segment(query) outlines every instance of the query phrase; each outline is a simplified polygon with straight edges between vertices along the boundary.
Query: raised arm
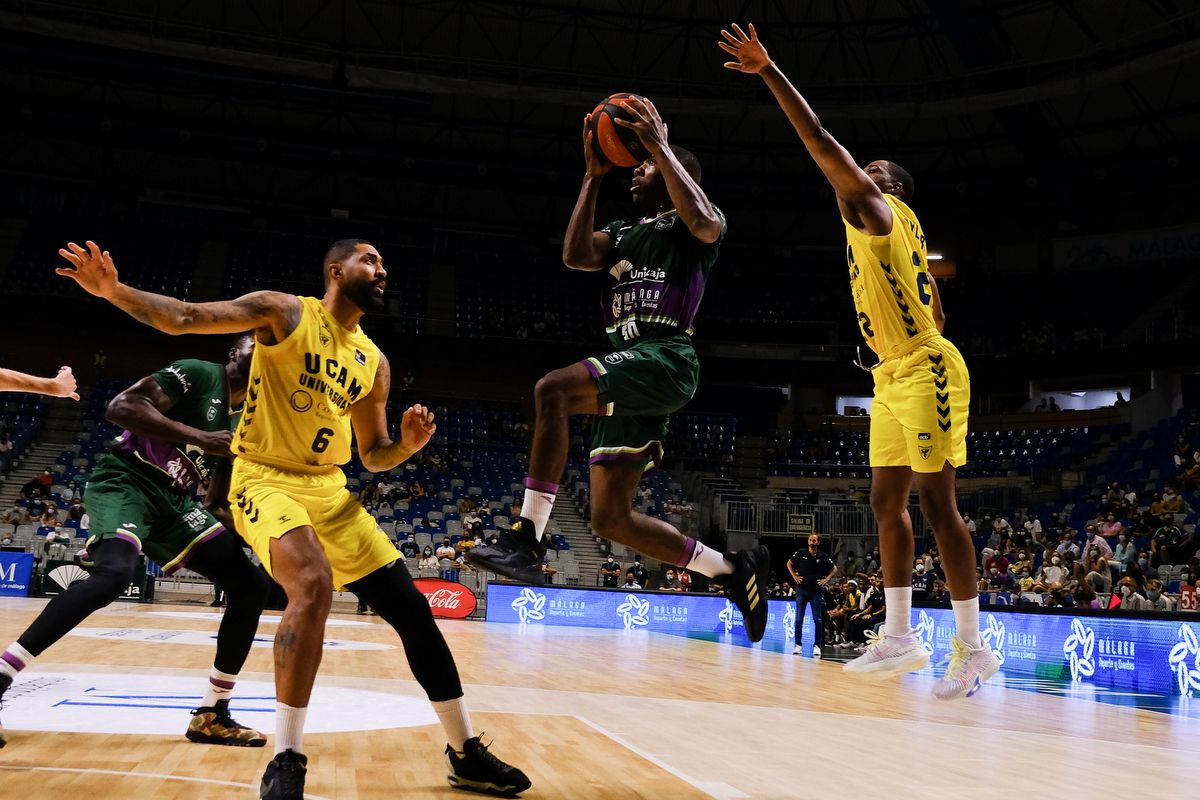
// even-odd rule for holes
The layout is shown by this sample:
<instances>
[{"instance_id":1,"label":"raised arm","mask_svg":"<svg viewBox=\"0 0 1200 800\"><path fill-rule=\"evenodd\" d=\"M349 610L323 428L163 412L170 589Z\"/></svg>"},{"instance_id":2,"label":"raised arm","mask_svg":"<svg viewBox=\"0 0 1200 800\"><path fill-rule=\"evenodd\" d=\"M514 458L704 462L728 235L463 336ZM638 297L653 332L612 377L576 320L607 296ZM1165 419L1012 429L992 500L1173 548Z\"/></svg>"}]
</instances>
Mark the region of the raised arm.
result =
<instances>
[{"instance_id":1,"label":"raised arm","mask_svg":"<svg viewBox=\"0 0 1200 800\"><path fill-rule=\"evenodd\" d=\"M724 40L718 45L737 60L724 63L725 68L759 75L770 89L810 154L833 188L843 217L857 228L870 235L885 235L891 232L892 214L878 187L856 163L848 151L824 128L810 106L769 57L751 23L748 36L737 24L732 24L733 34L726 30L720 31Z\"/></svg>"},{"instance_id":2,"label":"raised arm","mask_svg":"<svg viewBox=\"0 0 1200 800\"><path fill-rule=\"evenodd\" d=\"M111 303L141 322L171 335L190 333L236 333L254 329L260 340L267 344L284 340L299 323L303 306L294 295L263 291L248 294L234 300L203 303L190 303L171 297L138 290L119 282L115 265L108 251L102 251L93 241L86 241L86 249L72 242L58 252L72 266L56 269L57 274L71 278L86 291Z\"/></svg>"},{"instance_id":3,"label":"raised arm","mask_svg":"<svg viewBox=\"0 0 1200 800\"><path fill-rule=\"evenodd\" d=\"M653 157L655 165L664 179L668 193L679 217L696 238L706 243L713 243L720 239L722 232L722 223L710 201L699 185L685 170L669 146L667 140L667 127L651 101L633 98L626 102L625 108L635 117L634 121L615 119L616 124L634 130Z\"/></svg>"},{"instance_id":4,"label":"raised arm","mask_svg":"<svg viewBox=\"0 0 1200 800\"><path fill-rule=\"evenodd\" d=\"M564 238L562 257L565 265L572 269L584 271L600 271L604 268L612 248L612 239L606 231L593 231L597 197L603 177L611 168L594 150L592 133L589 126L591 114L584 117L583 132L583 147L586 167L583 183Z\"/></svg>"},{"instance_id":5,"label":"raised arm","mask_svg":"<svg viewBox=\"0 0 1200 800\"><path fill-rule=\"evenodd\" d=\"M199 447L207 454L229 457L232 434L228 431L206 432L171 419L165 415L176 404L153 377L147 376L120 393L107 404L105 415L107 420L139 436L170 442L181 442Z\"/></svg>"},{"instance_id":6,"label":"raised arm","mask_svg":"<svg viewBox=\"0 0 1200 800\"><path fill-rule=\"evenodd\" d=\"M69 366L61 366L55 378L43 378L7 369L0 368L0 391L30 392L55 397L68 397L75 400L81 399L76 391L76 380Z\"/></svg>"},{"instance_id":7,"label":"raised arm","mask_svg":"<svg viewBox=\"0 0 1200 800\"><path fill-rule=\"evenodd\" d=\"M414 405L404 412L400 425L400 441L392 440L387 429L386 405L390 390L390 364L382 353L371 393L351 407L351 417L360 457L364 467L370 472L385 472L401 464L426 445L436 430L433 412L420 405Z\"/></svg>"}]
</instances>

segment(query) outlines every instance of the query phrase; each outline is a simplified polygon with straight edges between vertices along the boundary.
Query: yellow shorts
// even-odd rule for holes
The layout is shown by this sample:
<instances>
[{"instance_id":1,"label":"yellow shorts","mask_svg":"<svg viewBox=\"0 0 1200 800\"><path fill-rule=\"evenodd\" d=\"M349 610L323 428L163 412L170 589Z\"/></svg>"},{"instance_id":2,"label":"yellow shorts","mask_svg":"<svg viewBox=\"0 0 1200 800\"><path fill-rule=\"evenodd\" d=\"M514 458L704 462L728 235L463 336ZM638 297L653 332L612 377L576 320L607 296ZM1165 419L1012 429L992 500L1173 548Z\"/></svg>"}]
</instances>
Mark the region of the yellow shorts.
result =
<instances>
[{"instance_id":1,"label":"yellow shorts","mask_svg":"<svg viewBox=\"0 0 1200 800\"><path fill-rule=\"evenodd\" d=\"M869 459L872 467L906 466L917 472L932 473L941 471L948 461L955 468L963 466L967 459L966 442L970 396L970 377L962 356L951 342L941 337L936 337L906 354L885 360L874 371L875 391L870 420Z\"/></svg>"},{"instance_id":2,"label":"yellow shorts","mask_svg":"<svg viewBox=\"0 0 1200 800\"><path fill-rule=\"evenodd\" d=\"M312 474L285 471L239 458L234 461L229 500L238 532L257 555L270 574L270 541L298 527L311 525L330 563L334 587L340 591L347 585L397 560L400 554L372 517L345 488L345 474L334 466L326 473Z\"/></svg>"}]
</instances>

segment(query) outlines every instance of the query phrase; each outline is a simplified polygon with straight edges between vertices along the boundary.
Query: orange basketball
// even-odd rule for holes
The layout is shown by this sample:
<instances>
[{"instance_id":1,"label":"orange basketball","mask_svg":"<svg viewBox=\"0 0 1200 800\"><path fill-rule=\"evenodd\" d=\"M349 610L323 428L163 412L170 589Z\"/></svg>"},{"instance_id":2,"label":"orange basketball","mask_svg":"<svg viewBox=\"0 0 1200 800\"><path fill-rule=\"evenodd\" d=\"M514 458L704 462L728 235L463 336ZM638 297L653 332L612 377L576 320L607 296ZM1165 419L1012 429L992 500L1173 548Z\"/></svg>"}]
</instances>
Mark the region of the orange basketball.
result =
<instances>
[{"instance_id":1,"label":"orange basketball","mask_svg":"<svg viewBox=\"0 0 1200 800\"><path fill-rule=\"evenodd\" d=\"M593 136L593 144L598 154L613 165L623 167L636 167L650 155L634 130L615 124L615 119L623 119L633 122L636 118L625 108L625 102L632 98L645 99L638 95L627 93L616 93L606 98L597 105L591 115L590 126Z\"/></svg>"}]
</instances>

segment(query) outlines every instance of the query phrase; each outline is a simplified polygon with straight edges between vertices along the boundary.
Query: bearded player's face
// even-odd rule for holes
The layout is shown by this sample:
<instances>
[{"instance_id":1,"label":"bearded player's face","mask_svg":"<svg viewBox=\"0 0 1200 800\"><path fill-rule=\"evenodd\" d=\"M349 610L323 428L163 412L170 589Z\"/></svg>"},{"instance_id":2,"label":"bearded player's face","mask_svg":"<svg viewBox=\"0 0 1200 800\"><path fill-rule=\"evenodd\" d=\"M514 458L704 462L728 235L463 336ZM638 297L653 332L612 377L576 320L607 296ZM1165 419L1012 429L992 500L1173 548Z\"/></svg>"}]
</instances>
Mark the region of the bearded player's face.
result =
<instances>
[{"instance_id":1,"label":"bearded player's face","mask_svg":"<svg viewBox=\"0 0 1200 800\"><path fill-rule=\"evenodd\" d=\"M385 296L387 274L383 266L383 258L373 246L359 243L354 254L342 262L342 275L340 283L342 293L361 310L365 313L383 311L385 307Z\"/></svg>"}]
</instances>

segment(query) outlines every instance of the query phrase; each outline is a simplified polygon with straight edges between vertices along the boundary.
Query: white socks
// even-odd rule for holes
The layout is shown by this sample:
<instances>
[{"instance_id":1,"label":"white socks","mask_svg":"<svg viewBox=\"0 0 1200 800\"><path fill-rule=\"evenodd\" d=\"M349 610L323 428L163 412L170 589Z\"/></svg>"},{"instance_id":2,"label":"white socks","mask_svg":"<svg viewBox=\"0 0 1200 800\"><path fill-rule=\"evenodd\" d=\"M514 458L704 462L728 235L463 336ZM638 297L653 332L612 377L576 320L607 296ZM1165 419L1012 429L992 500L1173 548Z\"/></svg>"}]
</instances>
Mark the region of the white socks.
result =
<instances>
[{"instance_id":1,"label":"white socks","mask_svg":"<svg viewBox=\"0 0 1200 800\"><path fill-rule=\"evenodd\" d=\"M18 673L32 663L35 657L14 641L0 656L0 674L6 675L10 678L15 678Z\"/></svg>"},{"instance_id":2,"label":"white socks","mask_svg":"<svg viewBox=\"0 0 1200 800\"><path fill-rule=\"evenodd\" d=\"M307 708L295 708L277 701L276 706L276 730L275 753L277 755L289 749L297 753L303 753L302 741Z\"/></svg>"},{"instance_id":3,"label":"white socks","mask_svg":"<svg viewBox=\"0 0 1200 800\"><path fill-rule=\"evenodd\" d=\"M885 620L884 631L885 635L896 637L907 635L911 630L912 590L910 585L909 587L884 587L885 603Z\"/></svg>"},{"instance_id":4,"label":"white socks","mask_svg":"<svg viewBox=\"0 0 1200 800\"><path fill-rule=\"evenodd\" d=\"M965 600L951 600L956 623L957 635L963 642L973 648L979 648L982 644L979 623L979 601L978 597Z\"/></svg>"},{"instance_id":5,"label":"white socks","mask_svg":"<svg viewBox=\"0 0 1200 800\"><path fill-rule=\"evenodd\" d=\"M528 477L525 480L525 489L521 515L534 523L536 537L541 540L549 520L559 486L555 484Z\"/></svg>"},{"instance_id":6,"label":"white socks","mask_svg":"<svg viewBox=\"0 0 1200 800\"><path fill-rule=\"evenodd\" d=\"M443 701L431 701L432 706L437 714L446 733L449 745L457 752L462 752L466 741L474 736L469 716L463 696L455 699Z\"/></svg>"},{"instance_id":7,"label":"white socks","mask_svg":"<svg viewBox=\"0 0 1200 800\"><path fill-rule=\"evenodd\" d=\"M720 575L733 574L734 566L720 551L709 548L689 537L688 544L695 547L686 563L677 565L711 578Z\"/></svg>"},{"instance_id":8,"label":"white socks","mask_svg":"<svg viewBox=\"0 0 1200 800\"><path fill-rule=\"evenodd\" d=\"M223 673L214 666L211 671L203 698L200 705L206 708L215 706L218 701L230 699L238 675Z\"/></svg>"}]
</instances>

